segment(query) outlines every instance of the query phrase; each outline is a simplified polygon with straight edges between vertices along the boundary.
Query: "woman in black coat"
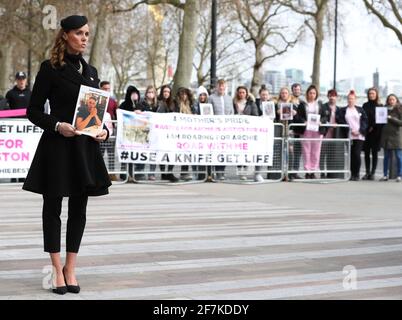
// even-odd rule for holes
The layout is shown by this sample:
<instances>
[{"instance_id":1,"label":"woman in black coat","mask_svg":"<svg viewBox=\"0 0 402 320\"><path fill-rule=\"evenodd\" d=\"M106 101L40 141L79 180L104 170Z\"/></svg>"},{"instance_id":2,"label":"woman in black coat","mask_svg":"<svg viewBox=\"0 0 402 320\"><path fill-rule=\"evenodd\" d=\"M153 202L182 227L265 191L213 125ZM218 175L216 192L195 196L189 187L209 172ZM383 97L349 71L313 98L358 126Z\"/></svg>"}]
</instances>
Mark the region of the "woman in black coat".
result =
<instances>
[{"instance_id":1,"label":"woman in black coat","mask_svg":"<svg viewBox=\"0 0 402 320\"><path fill-rule=\"evenodd\" d=\"M359 174L361 163L361 153L368 125L368 118L363 108L356 105L356 94L354 90L351 90L348 95L348 103L347 107L341 108L337 111L336 118L336 122L339 124L346 124L350 127L342 128L342 133L344 138L349 138L351 141L350 159L351 173L351 181L356 181L360 180Z\"/></svg>"},{"instance_id":2,"label":"woman in black coat","mask_svg":"<svg viewBox=\"0 0 402 320\"><path fill-rule=\"evenodd\" d=\"M172 95L172 88L168 85L163 85L160 90L160 93L158 97L158 102L157 113L163 113L178 112L174 99ZM173 172L174 166L169 164L167 167L167 172L169 173L164 173L166 169L166 165L160 165L160 169L162 173L160 178L163 180L167 180L171 182L177 182L180 180L174 176Z\"/></svg>"},{"instance_id":3,"label":"woman in black coat","mask_svg":"<svg viewBox=\"0 0 402 320\"><path fill-rule=\"evenodd\" d=\"M76 260L84 230L86 221L86 209L88 196L99 196L108 194L108 188L111 184L100 150L99 142L106 141L109 135L106 126L96 138L85 135L78 135L72 125L75 109L81 85L98 88L99 81L96 69L86 63L82 56L88 41L89 30L86 16L70 16L61 21L61 29L58 34L50 58L42 63L34 85L30 104L27 110L27 115L30 121L44 130L25 182L22 189L43 195L43 219L44 251L49 252L54 270L52 278L53 292L59 294L64 294L68 292L76 293L80 291L75 275ZM66 245L66 263L63 268L60 256L61 222L60 217L63 197L69 197ZM51 110L50 114L44 113L44 105L48 98Z\"/></svg>"},{"instance_id":4,"label":"woman in black coat","mask_svg":"<svg viewBox=\"0 0 402 320\"><path fill-rule=\"evenodd\" d=\"M128 111L133 112L138 109L140 102L141 97L140 92L135 86L128 86L128 87L126 91L125 100L120 104L119 109L125 110ZM134 163L129 163L128 166L128 182L134 182L133 171L134 167ZM122 169L123 171L126 165L122 163ZM124 181L124 174L120 176Z\"/></svg>"},{"instance_id":5,"label":"woman in black coat","mask_svg":"<svg viewBox=\"0 0 402 320\"><path fill-rule=\"evenodd\" d=\"M366 137L363 148L365 155L365 163L366 173L362 180L374 180L376 170L378 161L378 153L380 150L380 146L381 132L384 125L376 124L376 107L383 105L380 103L378 91L376 88L369 88L367 95L368 101L362 106L367 115L368 119L368 127ZM370 152L372 155L372 166L370 166Z\"/></svg>"}]
</instances>

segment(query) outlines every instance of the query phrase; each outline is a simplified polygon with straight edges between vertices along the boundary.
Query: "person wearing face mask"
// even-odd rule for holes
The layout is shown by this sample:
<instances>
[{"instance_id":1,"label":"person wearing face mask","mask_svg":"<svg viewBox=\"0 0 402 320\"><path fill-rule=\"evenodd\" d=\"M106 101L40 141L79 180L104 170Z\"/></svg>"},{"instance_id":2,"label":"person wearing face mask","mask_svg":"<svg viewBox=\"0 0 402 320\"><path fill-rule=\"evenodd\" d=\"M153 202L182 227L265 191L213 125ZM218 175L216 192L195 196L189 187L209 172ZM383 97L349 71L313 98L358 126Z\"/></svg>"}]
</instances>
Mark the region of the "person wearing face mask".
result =
<instances>
[{"instance_id":1,"label":"person wearing face mask","mask_svg":"<svg viewBox=\"0 0 402 320\"><path fill-rule=\"evenodd\" d=\"M401 182L402 176L402 108L401 104L399 100L395 94L390 94L387 98L386 103L387 108L388 106L388 122L383 128L380 145L384 150L384 166L383 164L384 175L381 181L388 181L388 177L389 161L392 153L394 152L396 156L397 164L397 175L396 182Z\"/></svg>"},{"instance_id":2,"label":"person wearing face mask","mask_svg":"<svg viewBox=\"0 0 402 320\"><path fill-rule=\"evenodd\" d=\"M126 91L125 100L120 104L119 109L120 109L132 112L136 110L137 109L140 102L141 96L139 90L134 86L129 85Z\"/></svg>"},{"instance_id":3,"label":"person wearing face mask","mask_svg":"<svg viewBox=\"0 0 402 320\"><path fill-rule=\"evenodd\" d=\"M118 108L127 111L134 112L138 107L141 97L139 90L134 86L129 85L126 91L125 98L125 99L120 105ZM128 176L129 174L128 182L134 182L133 172L134 166L131 162L128 165ZM139 179L140 179L144 177L143 175L139 175L135 177ZM123 175L119 178L124 179Z\"/></svg>"}]
</instances>

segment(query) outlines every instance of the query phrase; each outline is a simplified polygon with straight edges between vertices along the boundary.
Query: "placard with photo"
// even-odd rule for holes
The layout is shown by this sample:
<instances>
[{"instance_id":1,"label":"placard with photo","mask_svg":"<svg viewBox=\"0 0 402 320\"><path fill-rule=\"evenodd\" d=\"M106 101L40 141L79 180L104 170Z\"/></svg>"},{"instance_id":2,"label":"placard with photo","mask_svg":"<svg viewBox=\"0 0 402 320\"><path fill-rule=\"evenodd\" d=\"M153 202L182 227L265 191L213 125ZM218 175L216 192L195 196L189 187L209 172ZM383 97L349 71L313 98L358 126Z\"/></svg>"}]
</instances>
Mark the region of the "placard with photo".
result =
<instances>
[{"instance_id":1,"label":"placard with photo","mask_svg":"<svg viewBox=\"0 0 402 320\"><path fill-rule=\"evenodd\" d=\"M289 103L282 103L279 105L280 111L280 120L284 121L293 120L293 104Z\"/></svg>"},{"instance_id":2,"label":"placard with photo","mask_svg":"<svg viewBox=\"0 0 402 320\"><path fill-rule=\"evenodd\" d=\"M387 124L388 120L388 108L386 107L376 107L375 110L376 110L376 114L375 116L376 120L376 124Z\"/></svg>"},{"instance_id":3,"label":"placard with photo","mask_svg":"<svg viewBox=\"0 0 402 320\"><path fill-rule=\"evenodd\" d=\"M307 117L307 123L306 130L310 131L317 132L319 131L320 123L320 115L318 114L308 114Z\"/></svg>"},{"instance_id":4,"label":"placard with photo","mask_svg":"<svg viewBox=\"0 0 402 320\"><path fill-rule=\"evenodd\" d=\"M95 137L102 131L104 122L104 116L109 102L110 94L109 92L87 86L81 85L77 102L76 107L73 123L73 125L79 133Z\"/></svg>"},{"instance_id":5,"label":"placard with photo","mask_svg":"<svg viewBox=\"0 0 402 320\"><path fill-rule=\"evenodd\" d=\"M200 115L214 115L213 106L212 104L206 103L200 103Z\"/></svg>"},{"instance_id":6,"label":"placard with photo","mask_svg":"<svg viewBox=\"0 0 402 320\"><path fill-rule=\"evenodd\" d=\"M274 120L276 116L275 115L275 103L272 101L263 101L265 102L261 102L261 104L262 112L263 116L269 117L270 119Z\"/></svg>"}]
</instances>

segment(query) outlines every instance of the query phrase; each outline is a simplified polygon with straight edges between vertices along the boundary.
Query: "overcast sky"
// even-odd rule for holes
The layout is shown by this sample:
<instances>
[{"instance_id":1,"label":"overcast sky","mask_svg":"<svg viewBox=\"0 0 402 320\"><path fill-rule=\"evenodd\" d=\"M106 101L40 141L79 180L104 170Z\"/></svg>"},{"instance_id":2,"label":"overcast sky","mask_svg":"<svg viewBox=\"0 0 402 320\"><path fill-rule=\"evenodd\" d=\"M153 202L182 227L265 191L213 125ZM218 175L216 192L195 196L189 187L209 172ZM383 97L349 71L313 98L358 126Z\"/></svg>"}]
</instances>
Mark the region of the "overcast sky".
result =
<instances>
[{"instance_id":1,"label":"overcast sky","mask_svg":"<svg viewBox=\"0 0 402 320\"><path fill-rule=\"evenodd\" d=\"M354 10L350 10L351 6L341 8L348 13L343 15L344 23L344 31L338 40L338 56L337 79L342 79L362 76L366 78L366 87L372 86L372 73L378 68L380 75L380 85L385 85L385 81L397 79L402 80L402 48L396 35L390 30L384 28L377 18L372 15L368 15L367 11L360 1L361 6L357 5ZM294 67L303 70L305 75L305 80L310 80L313 60L313 48L314 44L313 41L303 44L298 44L288 53L281 57L271 61L266 64L265 68L271 70L283 70ZM323 86L329 87L333 77L334 43L333 37L327 37L324 41L324 45L321 60L321 81ZM345 1L340 1L343 6ZM312 36L308 33L311 40Z\"/></svg>"}]
</instances>

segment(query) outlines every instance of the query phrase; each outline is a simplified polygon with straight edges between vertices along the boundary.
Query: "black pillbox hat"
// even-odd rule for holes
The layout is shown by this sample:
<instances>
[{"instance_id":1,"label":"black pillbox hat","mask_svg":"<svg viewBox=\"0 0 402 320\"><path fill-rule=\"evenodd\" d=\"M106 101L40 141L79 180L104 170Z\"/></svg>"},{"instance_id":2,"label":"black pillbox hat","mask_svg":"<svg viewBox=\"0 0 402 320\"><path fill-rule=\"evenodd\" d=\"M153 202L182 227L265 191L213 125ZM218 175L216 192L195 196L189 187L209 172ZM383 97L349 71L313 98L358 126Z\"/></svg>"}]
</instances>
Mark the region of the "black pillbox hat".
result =
<instances>
[{"instance_id":1,"label":"black pillbox hat","mask_svg":"<svg viewBox=\"0 0 402 320\"><path fill-rule=\"evenodd\" d=\"M64 31L68 31L81 28L83 26L88 23L88 20L86 16L72 15L73 16L69 16L61 20L61 26Z\"/></svg>"}]
</instances>

